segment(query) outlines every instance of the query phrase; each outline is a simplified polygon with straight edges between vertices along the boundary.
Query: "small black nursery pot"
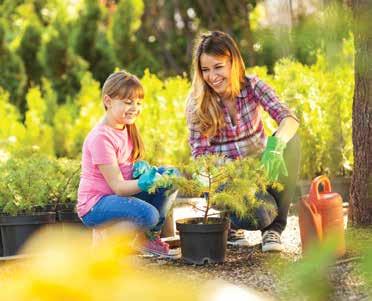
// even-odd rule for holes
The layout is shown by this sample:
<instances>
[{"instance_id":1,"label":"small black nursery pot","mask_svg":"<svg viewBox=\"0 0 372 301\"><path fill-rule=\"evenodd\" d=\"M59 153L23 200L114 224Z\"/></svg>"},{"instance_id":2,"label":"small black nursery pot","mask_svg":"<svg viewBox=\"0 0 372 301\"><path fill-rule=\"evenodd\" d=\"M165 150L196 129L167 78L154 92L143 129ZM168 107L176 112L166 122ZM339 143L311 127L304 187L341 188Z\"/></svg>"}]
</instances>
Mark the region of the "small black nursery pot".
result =
<instances>
[{"instance_id":1,"label":"small black nursery pot","mask_svg":"<svg viewBox=\"0 0 372 301\"><path fill-rule=\"evenodd\" d=\"M203 218L188 218L186 219L178 220L176 223L176 227L180 234L182 258L183 258L189 263L201 265L207 263L220 263L224 261L226 252L227 238L229 226L229 219L213 218L208 218L208 223L203 225Z\"/></svg>"}]
</instances>

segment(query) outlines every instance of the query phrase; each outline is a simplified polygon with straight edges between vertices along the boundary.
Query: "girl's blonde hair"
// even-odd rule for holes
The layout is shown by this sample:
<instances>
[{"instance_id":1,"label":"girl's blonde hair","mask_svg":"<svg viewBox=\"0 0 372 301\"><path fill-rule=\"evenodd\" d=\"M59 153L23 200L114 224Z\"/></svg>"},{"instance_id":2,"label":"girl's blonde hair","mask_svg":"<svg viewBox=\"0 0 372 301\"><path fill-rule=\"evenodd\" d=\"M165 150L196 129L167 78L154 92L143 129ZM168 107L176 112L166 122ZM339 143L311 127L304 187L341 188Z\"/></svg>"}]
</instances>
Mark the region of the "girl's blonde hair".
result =
<instances>
[{"instance_id":1,"label":"girl's blonde hair","mask_svg":"<svg viewBox=\"0 0 372 301\"><path fill-rule=\"evenodd\" d=\"M193 77L192 84L187 103L187 112L189 121L195 124L201 133L208 137L216 135L219 129L225 126L222 109L218 101L218 96L210 86L204 81L200 63L200 58L203 53L208 55L229 57L231 62L230 98L233 98L240 94L241 87L245 80L245 65L237 45L233 39L226 33L218 31L213 31L200 36L195 45L193 57Z\"/></svg>"},{"instance_id":2,"label":"girl's blonde hair","mask_svg":"<svg viewBox=\"0 0 372 301\"><path fill-rule=\"evenodd\" d=\"M127 99L144 99L144 90L142 85L137 77L123 70L111 73L104 83L102 90L102 98L107 94L110 98ZM144 146L139 132L135 124L127 124L126 126L128 133L133 145L133 149L131 155L131 159L133 162L139 158L143 158L144 152ZM104 104L106 110L108 109Z\"/></svg>"}]
</instances>

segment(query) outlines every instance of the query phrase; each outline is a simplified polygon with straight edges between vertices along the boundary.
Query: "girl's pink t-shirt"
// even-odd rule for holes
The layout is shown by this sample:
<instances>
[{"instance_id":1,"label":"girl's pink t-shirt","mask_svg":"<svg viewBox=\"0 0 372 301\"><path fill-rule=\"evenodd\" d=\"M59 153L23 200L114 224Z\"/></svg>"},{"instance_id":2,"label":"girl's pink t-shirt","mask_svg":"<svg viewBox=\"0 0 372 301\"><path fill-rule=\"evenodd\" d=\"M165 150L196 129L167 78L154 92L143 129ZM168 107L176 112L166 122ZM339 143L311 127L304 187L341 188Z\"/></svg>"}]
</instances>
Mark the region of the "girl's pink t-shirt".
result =
<instances>
[{"instance_id":1,"label":"girl's pink t-shirt","mask_svg":"<svg viewBox=\"0 0 372 301\"><path fill-rule=\"evenodd\" d=\"M88 213L93 206L97 203L102 196L114 194L101 173L98 168L98 164L118 164L124 179L128 180L132 179L132 174L133 166L130 160L130 157L133 147L132 143L128 135L127 129L121 130L115 129L103 124L99 124L93 128L84 141L82 152L82 170L78 192L77 213L81 217Z\"/></svg>"}]
</instances>

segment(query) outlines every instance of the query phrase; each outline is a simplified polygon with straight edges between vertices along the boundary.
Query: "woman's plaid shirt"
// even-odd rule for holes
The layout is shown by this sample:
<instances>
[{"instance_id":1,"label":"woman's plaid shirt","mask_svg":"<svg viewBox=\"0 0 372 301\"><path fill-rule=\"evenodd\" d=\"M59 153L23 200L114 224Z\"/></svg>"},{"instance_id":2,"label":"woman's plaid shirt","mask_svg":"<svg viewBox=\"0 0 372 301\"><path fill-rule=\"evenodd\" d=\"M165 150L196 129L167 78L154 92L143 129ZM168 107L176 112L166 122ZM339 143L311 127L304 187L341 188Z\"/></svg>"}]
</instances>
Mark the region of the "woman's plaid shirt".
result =
<instances>
[{"instance_id":1,"label":"woman's plaid shirt","mask_svg":"<svg viewBox=\"0 0 372 301\"><path fill-rule=\"evenodd\" d=\"M222 154L229 158L233 159L250 155L260 155L266 145L267 138L264 132L263 123L261 117L260 106L279 124L285 118L290 116L298 120L288 107L280 101L273 90L256 76L251 77L246 77L246 83L244 87L236 98L237 114L237 122L234 127L227 109L221 101L226 126L222 129L213 137L207 137L202 135L192 121L192 112L194 108L189 105L187 109L187 120L190 133L189 138L189 143L191 147L193 157L208 154Z\"/></svg>"}]
</instances>

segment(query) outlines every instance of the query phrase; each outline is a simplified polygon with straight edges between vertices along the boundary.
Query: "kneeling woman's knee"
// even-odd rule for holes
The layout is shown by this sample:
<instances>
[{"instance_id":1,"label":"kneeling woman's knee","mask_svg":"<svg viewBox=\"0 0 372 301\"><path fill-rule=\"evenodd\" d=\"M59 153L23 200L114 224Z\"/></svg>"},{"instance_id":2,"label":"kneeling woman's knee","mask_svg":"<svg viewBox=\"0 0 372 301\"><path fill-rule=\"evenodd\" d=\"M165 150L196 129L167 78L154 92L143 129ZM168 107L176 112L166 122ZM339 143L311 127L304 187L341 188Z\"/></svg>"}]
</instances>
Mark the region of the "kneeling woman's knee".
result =
<instances>
[{"instance_id":1,"label":"kneeling woman's knee","mask_svg":"<svg viewBox=\"0 0 372 301\"><path fill-rule=\"evenodd\" d=\"M268 226L273 222L276 217L278 213L278 210L277 205L275 199L272 195L268 193L264 193L260 192L256 196L259 201L261 201L261 204L253 211L255 211L256 221L258 225L258 229L262 229L267 227Z\"/></svg>"}]
</instances>

